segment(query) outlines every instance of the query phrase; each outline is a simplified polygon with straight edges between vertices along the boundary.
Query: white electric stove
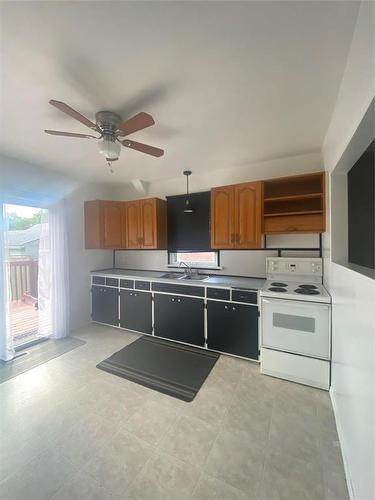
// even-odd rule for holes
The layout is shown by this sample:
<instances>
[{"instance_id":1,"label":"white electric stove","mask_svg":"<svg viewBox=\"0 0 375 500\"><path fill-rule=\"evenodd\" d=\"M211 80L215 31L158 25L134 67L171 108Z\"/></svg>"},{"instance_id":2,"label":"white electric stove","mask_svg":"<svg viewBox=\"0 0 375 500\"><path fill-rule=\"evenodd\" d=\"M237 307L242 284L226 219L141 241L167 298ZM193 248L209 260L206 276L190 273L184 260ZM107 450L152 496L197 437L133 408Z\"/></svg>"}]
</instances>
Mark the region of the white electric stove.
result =
<instances>
[{"instance_id":1,"label":"white electric stove","mask_svg":"<svg viewBox=\"0 0 375 500\"><path fill-rule=\"evenodd\" d=\"M331 298L322 283L323 271L322 258L280 258L267 258L267 280L260 291L261 303L261 372L266 374L325 389L329 389L330 379L330 354Z\"/></svg>"}]
</instances>

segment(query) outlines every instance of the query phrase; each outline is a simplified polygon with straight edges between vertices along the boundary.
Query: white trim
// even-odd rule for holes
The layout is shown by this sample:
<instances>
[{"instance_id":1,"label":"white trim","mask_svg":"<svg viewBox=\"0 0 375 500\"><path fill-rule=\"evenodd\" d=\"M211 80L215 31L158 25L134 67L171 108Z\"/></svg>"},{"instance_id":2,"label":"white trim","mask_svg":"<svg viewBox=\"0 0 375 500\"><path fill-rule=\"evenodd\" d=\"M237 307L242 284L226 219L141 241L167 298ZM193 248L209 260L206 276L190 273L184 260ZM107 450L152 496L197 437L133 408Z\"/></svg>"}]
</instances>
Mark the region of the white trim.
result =
<instances>
[{"instance_id":1,"label":"white trim","mask_svg":"<svg viewBox=\"0 0 375 500\"><path fill-rule=\"evenodd\" d=\"M350 499L351 500L355 500L356 498L354 486L350 471L349 463L346 455L345 448L345 444L344 433L340 421L338 417L338 411L333 388L334 387L330 386L329 393L332 404L336 425L343 460L346 482Z\"/></svg>"}]
</instances>

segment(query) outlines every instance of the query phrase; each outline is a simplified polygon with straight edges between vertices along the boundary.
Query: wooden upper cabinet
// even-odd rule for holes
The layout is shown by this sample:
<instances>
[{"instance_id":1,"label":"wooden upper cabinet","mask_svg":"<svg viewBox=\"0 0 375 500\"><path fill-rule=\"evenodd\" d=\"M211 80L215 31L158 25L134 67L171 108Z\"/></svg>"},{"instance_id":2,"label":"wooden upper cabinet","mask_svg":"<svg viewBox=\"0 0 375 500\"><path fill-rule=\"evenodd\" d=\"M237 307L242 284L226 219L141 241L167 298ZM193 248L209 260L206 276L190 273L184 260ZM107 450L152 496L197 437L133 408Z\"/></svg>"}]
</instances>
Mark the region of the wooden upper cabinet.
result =
<instances>
[{"instance_id":1,"label":"wooden upper cabinet","mask_svg":"<svg viewBox=\"0 0 375 500\"><path fill-rule=\"evenodd\" d=\"M157 247L157 236L156 232L157 226L156 201L155 199L147 199L141 201L140 206L140 234L141 244L143 248L147 248L152 249Z\"/></svg>"},{"instance_id":2,"label":"wooden upper cabinet","mask_svg":"<svg viewBox=\"0 0 375 500\"><path fill-rule=\"evenodd\" d=\"M121 202L98 200L86 201L84 204L85 228L85 249L107 249L124 248L125 242L124 238L125 222L125 217L123 203Z\"/></svg>"},{"instance_id":3,"label":"wooden upper cabinet","mask_svg":"<svg viewBox=\"0 0 375 500\"><path fill-rule=\"evenodd\" d=\"M261 182L254 182L216 188L212 189L211 194L211 247L214 249L233 249L260 248L262 243L261 236Z\"/></svg>"},{"instance_id":4,"label":"wooden upper cabinet","mask_svg":"<svg viewBox=\"0 0 375 500\"><path fill-rule=\"evenodd\" d=\"M167 249L167 222L166 201L155 198L139 200L125 202L126 210L126 248L141 249Z\"/></svg>"},{"instance_id":5,"label":"wooden upper cabinet","mask_svg":"<svg viewBox=\"0 0 375 500\"><path fill-rule=\"evenodd\" d=\"M213 188L211 191L211 247L214 249L232 249L235 242L235 215L234 206L235 200L233 186L227 186L223 187Z\"/></svg>"},{"instance_id":6,"label":"wooden upper cabinet","mask_svg":"<svg viewBox=\"0 0 375 500\"><path fill-rule=\"evenodd\" d=\"M166 201L155 198L141 200L122 202L97 200L85 202L85 248L91 249L167 249L167 220Z\"/></svg>"},{"instance_id":7,"label":"wooden upper cabinet","mask_svg":"<svg viewBox=\"0 0 375 500\"><path fill-rule=\"evenodd\" d=\"M103 201L102 204L102 210L103 238L103 247L111 249L116 248L123 248L123 208L121 202Z\"/></svg>"},{"instance_id":8,"label":"wooden upper cabinet","mask_svg":"<svg viewBox=\"0 0 375 500\"><path fill-rule=\"evenodd\" d=\"M125 246L128 249L135 249L140 247L140 237L139 235L140 231L139 227L140 225L140 203L137 199L137 201L125 202L126 223L125 240L126 241Z\"/></svg>"},{"instance_id":9,"label":"wooden upper cabinet","mask_svg":"<svg viewBox=\"0 0 375 500\"><path fill-rule=\"evenodd\" d=\"M235 197L236 236L235 245L236 248L260 248L262 243L261 234L261 182L253 182L251 183L241 184L234 187Z\"/></svg>"}]
</instances>

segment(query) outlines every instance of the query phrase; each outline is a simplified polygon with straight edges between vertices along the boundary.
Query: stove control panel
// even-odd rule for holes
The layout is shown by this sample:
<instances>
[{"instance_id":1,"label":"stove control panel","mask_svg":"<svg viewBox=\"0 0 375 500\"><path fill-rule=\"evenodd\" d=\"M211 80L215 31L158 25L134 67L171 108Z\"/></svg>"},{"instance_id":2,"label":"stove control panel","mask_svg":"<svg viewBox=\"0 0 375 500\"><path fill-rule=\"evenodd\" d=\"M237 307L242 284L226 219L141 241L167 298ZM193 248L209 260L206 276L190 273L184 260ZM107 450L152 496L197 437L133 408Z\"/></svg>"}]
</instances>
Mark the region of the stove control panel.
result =
<instances>
[{"instance_id":1,"label":"stove control panel","mask_svg":"<svg viewBox=\"0 0 375 500\"><path fill-rule=\"evenodd\" d=\"M283 275L292 277L293 275L300 276L306 276L304 277L313 276L322 277L323 271L322 258L307 258L303 257L299 258L279 257L267 257L267 275Z\"/></svg>"}]
</instances>

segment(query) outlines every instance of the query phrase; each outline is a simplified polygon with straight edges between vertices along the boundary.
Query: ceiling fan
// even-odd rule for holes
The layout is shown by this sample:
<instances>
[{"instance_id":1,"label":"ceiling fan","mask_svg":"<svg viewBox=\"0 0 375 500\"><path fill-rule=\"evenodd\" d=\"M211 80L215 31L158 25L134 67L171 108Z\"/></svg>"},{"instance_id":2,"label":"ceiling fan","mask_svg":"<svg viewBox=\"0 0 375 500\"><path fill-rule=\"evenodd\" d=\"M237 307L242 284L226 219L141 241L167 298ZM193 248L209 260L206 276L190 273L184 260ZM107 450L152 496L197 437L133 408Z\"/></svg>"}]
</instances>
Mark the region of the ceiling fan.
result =
<instances>
[{"instance_id":1,"label":"ceiling fan","mask_svg":"<svg viewBox=\"0 0 375 500\"><path fill-rule=\"evenodd\" d=\"M109 165L114 161L118 160L121 149L121 145L156 157L160 157L164 154L164 150L128 139L121 140L121 138L151 126L155 123L153 118L150 114L143 112L139 113L125 121L116 113L109 111L99 111L96 115L96 123L94 123L78 112L66 104L56 100L50 100L49 103L61 111L67 114L80 122L99 134L99 137L89 134L85 134L65 132L52 130L45 130L46 134L98 140L99 151L106 159Z\"/></svg>"}]
</instances>

